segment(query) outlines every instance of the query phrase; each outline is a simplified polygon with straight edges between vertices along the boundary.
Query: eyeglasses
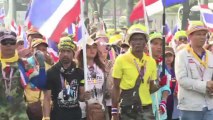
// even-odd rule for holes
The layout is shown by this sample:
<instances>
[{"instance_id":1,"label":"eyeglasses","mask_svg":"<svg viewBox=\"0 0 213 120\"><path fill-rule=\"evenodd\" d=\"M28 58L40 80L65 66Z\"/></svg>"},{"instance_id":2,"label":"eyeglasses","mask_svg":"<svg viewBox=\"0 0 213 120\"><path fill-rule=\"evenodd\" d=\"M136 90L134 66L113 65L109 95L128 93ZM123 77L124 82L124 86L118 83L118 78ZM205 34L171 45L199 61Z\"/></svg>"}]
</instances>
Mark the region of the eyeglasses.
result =
<instances>
[{"instance_id":1,"label":"eyeglasses","mask_svg":"<svg viewBox=\"0 0 213 120\"><path fill-rule=\"evenodd\" d=\"M7 40L2 40L1 43L1 45L5 46L8 45L16 45L16 41L14 40L9 40L5 39Z\"/></svg>"},{"instance_id":2,"label":"eyeglasses","mask_svg":"<svg viewBox=\"0 0 213 120\"><path fill-rule=\"evenodd\" d=\"M179 37L179 40L186 41L187 41L187 37Z\"/></svg>"}]
</instances>

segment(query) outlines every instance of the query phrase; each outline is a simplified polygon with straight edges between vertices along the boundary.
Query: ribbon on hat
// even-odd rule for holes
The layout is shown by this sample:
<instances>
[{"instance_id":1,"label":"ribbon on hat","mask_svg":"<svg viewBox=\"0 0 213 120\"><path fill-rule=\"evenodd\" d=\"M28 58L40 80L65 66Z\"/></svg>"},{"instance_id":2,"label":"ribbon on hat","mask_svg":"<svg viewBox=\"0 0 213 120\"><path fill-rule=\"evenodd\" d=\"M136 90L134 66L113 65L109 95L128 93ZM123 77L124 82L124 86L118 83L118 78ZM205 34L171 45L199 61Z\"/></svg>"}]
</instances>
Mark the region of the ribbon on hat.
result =
<instances>
[{"instance_id":1,"label":"ribbon on hat","mask_svg":"<svg viewBox=\"0 0 213 120\"><path fill-rule=\"evenodd\" d=\"M189 44L187 47L187 50L192 54L195 59L199 61L201 65L202 65L206 68L207 68L208 60L208 55L206 49L205 52L206 52L205 57L205 61L204 61L200 58L198 56L193 50Z\"/></svg>"},{"instance_id":2,"label":"ribbon on hat","mask_svg":"<svg viewBox=\"0 0 213 120\"><path fill-rule=\"evenodd\" d=\"M2 55L0 51L0 60L2 64L2 69L6 68L6 66L7 64L5 63L10 63L17 62L19 58L18 53L19 52L15 51L15 55L13 57L5 59L3 57L2 59Z\"/></svg>"}]
</instances>

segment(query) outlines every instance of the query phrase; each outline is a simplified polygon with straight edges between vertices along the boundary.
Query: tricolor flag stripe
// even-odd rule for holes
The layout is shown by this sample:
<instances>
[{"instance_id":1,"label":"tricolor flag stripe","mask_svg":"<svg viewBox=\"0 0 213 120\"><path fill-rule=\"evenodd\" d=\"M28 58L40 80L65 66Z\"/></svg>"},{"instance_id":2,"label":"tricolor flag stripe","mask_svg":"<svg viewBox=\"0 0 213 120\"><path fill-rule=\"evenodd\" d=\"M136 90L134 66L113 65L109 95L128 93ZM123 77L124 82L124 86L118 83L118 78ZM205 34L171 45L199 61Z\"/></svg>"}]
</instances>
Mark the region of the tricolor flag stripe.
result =
<instances>
[{"instance_id":1,"label":"tricolor flag stripe","mask_svg":"<svg viewBox=\"0 0 213 120\"><path fill-rule=\"evenodd\" d=\"M72 0L72 2L69 1L71 0L56 0L52 1L46 0L35 0L32 4L32 8L30 12L30 21L33 23L31 24L37 28L38 28L39 32L43 34L45 37L49 38L58 39L61 35L62 32L73 22L80 13L80 0ZM50 7L49 10L47 9L48 5ZM45 14L40 14L44 12L45 10ZM42 3L42 4L39 3L43 2Z\"/></svg>"},{"instance_id":2,"label":"tricolor flag stripe","mask_svg":"<svg viewBox=\"0 0 213 120\"><path fill-rule=\"evenodd\" d=\"M208 7L208 5L200 5L201 16L202 16L204 24L208 27L211 28L213 28L213 13Z\"/></svg>"},{"instance_id":3,"label":"tricolor flag stripe","mask_svg":"<svg viewBox=\"0 0 213 120\"><path fill-rule=\"evenodd\" d=\"M22 87L25 88L26 87L28 82L25 80L27 79L26 76L24 76L21 70L19 70L20 74L21 80L20 79Z\"/></svg>"}]
</instances>

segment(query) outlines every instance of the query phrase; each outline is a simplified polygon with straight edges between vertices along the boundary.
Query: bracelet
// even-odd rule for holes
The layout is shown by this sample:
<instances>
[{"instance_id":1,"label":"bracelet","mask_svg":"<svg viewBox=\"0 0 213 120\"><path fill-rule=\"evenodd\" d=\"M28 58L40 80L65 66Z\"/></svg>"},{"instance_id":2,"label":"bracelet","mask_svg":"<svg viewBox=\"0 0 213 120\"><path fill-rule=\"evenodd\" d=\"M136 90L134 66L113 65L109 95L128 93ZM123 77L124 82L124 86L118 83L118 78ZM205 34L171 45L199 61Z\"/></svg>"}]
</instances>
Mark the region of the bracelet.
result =
<instances>
[{"instance_id":1,"label":"bracelet","mask_svg":"<svg viewBox=\"0 0 213 120\"><path fill-rule=\"evenodd\" d=\"M50 117L43 117L42 120L50 120Z\"/></svg>"},{"instance_id":2,"label":"bracelet","mask_svg":"<svg viewBox=\"0 0 213 120\"><path fill-rule=\"evenodd\" d=\"M112 108L111 110L111 114L117 114L118 113L118 109L116 108Z\"/></svg>"}]
</instances>

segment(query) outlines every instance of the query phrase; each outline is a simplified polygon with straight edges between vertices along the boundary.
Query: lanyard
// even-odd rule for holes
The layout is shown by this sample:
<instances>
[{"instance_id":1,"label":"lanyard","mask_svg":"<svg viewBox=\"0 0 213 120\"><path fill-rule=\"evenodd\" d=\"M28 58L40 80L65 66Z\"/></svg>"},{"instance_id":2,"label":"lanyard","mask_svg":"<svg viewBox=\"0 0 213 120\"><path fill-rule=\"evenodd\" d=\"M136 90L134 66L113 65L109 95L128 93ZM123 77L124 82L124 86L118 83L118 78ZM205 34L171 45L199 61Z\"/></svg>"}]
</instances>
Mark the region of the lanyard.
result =
<instances>
[{"instance_id":1,"label":"lanyard","mask_svg":"<svg viewBox=\"0 0 213 120\"><path fill-rule=\"evenodd\" d=\"M68 84L67 80L61 75L63 74L60 74L61 83L62 89L65 89Z\"/></svg>"},{"instance_id":2,"label":"lanyard","mask_svg":"<svg viewBox=\"0 0 213 120\"><path fill-rule=\"evenodd\" d=\"M8 96L10 96L11 92L12 79L14 70L15 69L11 68L9 78L6 78L6 74L4 70L2 68L2 74L5 85L5 94ZM9 81L9 86L8 84Z\"/></svg>"},{"instance_id":3,"label":"lanyard","mask_svg":"<svg viewBox=\"0 0 213 120\"><path fill-rule=\"evenodd\" d=\"M144 70L141 70L146 68L143 68L141 69L136 61L136 59L134 59L134 62L138 71L139 75L139 77L142 81L143 84L144 82L143 78L144 74ZM142 66L144 66L144 62L142 62Z\"/></svg>"},{"instance_id":4,"label":"lanyard","mask_svg":"<svg viewBox=\"0 0 213 120\"><path fill-rule=\"evenodd\" d=\"M193 50L190 46L189 44L187 47L188 51L192 54L194 58L200 62L200 64L206 68L207 68L208 60L208 55L206 51L204 52L206 53L205 56L205 61L204 61L199 57L198 56Z\"/></svg>"}]
</instances>

